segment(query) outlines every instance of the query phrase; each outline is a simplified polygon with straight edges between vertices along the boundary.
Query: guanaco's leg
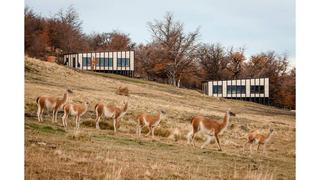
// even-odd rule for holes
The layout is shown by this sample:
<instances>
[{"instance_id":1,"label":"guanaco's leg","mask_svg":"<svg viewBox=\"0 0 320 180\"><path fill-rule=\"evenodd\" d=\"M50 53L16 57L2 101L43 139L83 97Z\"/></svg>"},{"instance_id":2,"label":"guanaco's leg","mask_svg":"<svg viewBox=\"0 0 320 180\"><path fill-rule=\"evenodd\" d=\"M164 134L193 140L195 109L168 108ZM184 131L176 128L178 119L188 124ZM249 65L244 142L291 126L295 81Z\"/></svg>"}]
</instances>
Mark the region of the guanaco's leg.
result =
<instances>
[{"instance_id":1,"label":"guanaco's leg","mask_svg":"<svg viewBox=\"0 0 320 180\"><path fill-rule=\"evenodd\" d=\"M148 126L149 132L144 136L149 136L151 132L151 128L152 127Z\"/></svg>"},{"instance_id":2,"label":"guanaco's leg","mask_svg":"<svg viewBox=\"0 0 320 180\"><path fill-rule=\"evenodd\" d=\"M69 113L65 108L64 110L64 114L62 118L63 123L65 128L67 128L67 119L69 115Z\"/></svg>"},{"instance_id":3,"label":"guanaco's leg","mask_svg":"<svg viewBox=\"0 0 320 180\"><path fill-rule=\"evenodd\" d=\"M75 129L79 128L78 127L78 120L76 115L75 117Z\"/></svg>"},{"instance_id":4,"label":"guanaco's leg","mask_svg":"<svg viewBox=\"0 0 320 180\"><path fill-rule=\"evenodd\" d=\"M192 144L194 148L196 147L195 140L194 141L195 137L195 136L198 131L192 130L191 139Z\"/></svg>"},{"instance_id":5,"label":"guanaco's leg","mask_svg":"<svg viewBox=\"0 0 320 180\"><path fill-rule=\"evenodd\" d=\"M154 138L154 133L155 127L151 127L152 133L152 138Z\"/></svg>"},{"instance_id":6,"label":"guanaco's leg","mask_svg":"<svg viewBox=\"0 0 320 180\"><path fill-rule=\"evenodd\" d=\"M37 115L38 117L38 121L41 122L41 115L40 117L41 113L41 107L42 106L38 105Z\"/></svg>"},{"instance_id":7,"label":"guanaco's leg","mask_svg":"<svg viewBox=\"0 0 320 180\"><path fill-rule=\"evenodd\" d=\"M77 125L77 129L81 128L80 127L80 116L78 116L78 120L77 123L78 121Z\"/></svg>"},{"instance_id":8,"label":"guanaco's leg","mask_svg":"<svg viewBox=\"0 0 320 180\"><path fill-rule=\"evenodd\" d=\"M217 134L215 134L215 138L216 138L219 149L219 151L222 151L220 144L219 139Z\"/></svg>"},{"instance_id":9,"label":"guanaco's leg","mask_svg":"<svg viewBox=\"0 0 320 180\"><path fill-rule=\"evenodd\" d=\"M201 147L202 150L206 145L208 145L210 143L213 138L214 137L210 134L208 135L207 136L207 140L205 142Z\"/></svg>"},{"instance_id":10,"label":"guanaco's leg","mask_svg":"<svg viewBox=\"0 0 320 180\"><path fill-rule=\"evenodd\" d=\"M192 143L192 139L194 134L192 129L187 135L187 143L190 144Z\"/></svg>"},{"instance_id":11,"label":"guanaco's leg","mask_svg":"<svg viewBox=\"0 0 320 180\"><path fill-rule=\"evenodd\" d=\"M40 114L41 119L42 123L44 121L43 118L44 109L43 107Z\"/></svg>"},{"instance_id":12,"label":"guanaco's leg","mask_svg":"<svg viewBox=\"0 0 320 180\"><path fill-rule=\"evenodd\" d=\"M114 130L115 134L117 130L116 127L116 119L114 117L113 122Z\"/></svg>"},{"instance_id":13,"label":"guanaco's leg","mask_svg":"<svg viewBox=\"0 0 320 180\"><path fill-rule=\"evenodd\" d=\"M68 114L66 113L65 112L62 118L63 124L66 129L67 127L67 122Z\"/></svg>"},{"instance_id":14,"label":"guanaco's leg","mask_svg":"<svg viewBox=\"0 0 320 180\"><path fill-rule=\"evenodd\" d=\"M120 119L116 119L116 128L119 129L120 127Z\"/></svg>"},{"instance_id":15,"label":"guanaco's leg","mask_svg":"<svg viewBox=\"0 0 320 180\"><path fill-rule=\"evenodd\" d=\"M57 122L57 120L58 108L55 110L54 118L55 116L55 122Z\"/></svg>"},{"instance_id":16,"label":"guanaco's leg","mask_svg":"<svg viewBox=\"0 0 320 180\"><path fill-rule=\"evenodd\" d=\"M55 109L53 107L52 118L52 123L56 122L55 121Z\"/></svg>"},{"instance_id":17,"label":"guanaco's leg","mask_svg":"<svg viewBox=\"0 0 320 180\"><path fill-rule=\"evenodd\" d=\"M101 116L98 115L98 112L96 115L96 121L95 119L96 123L96 129L100 129L100 128L99 124Z\"/></svg>"}]
</instances>

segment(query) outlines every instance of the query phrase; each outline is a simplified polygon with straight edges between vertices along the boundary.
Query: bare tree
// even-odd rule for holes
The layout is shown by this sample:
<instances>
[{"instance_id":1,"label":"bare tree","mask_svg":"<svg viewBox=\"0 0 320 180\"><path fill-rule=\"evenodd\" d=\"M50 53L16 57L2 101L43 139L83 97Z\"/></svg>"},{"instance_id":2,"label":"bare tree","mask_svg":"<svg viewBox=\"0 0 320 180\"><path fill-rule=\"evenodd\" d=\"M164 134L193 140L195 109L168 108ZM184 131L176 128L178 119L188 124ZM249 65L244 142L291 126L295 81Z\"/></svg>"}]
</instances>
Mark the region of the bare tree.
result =
<instances>
[{"instance_id":1,"label":"bare tree","mask_svg":"<svg viewBox=\"0 0 320 180\"><path fill-rule=\"evenodd\" d=\"M165 54L162 60L165 65L165 70L170 84L175 86L180 87L180 82L183 75L188 67L193 65L195 62L194 54L197 46L196 43L197 38L199 35L199 31L198 29L191 33L185 34L183 24L177 21L174 21L173 14L167 13L162 21L155 20L154 24L150 22L148 24L151 31L152 32L153 42L158 43Z\"/></svg>"}]
</instances>

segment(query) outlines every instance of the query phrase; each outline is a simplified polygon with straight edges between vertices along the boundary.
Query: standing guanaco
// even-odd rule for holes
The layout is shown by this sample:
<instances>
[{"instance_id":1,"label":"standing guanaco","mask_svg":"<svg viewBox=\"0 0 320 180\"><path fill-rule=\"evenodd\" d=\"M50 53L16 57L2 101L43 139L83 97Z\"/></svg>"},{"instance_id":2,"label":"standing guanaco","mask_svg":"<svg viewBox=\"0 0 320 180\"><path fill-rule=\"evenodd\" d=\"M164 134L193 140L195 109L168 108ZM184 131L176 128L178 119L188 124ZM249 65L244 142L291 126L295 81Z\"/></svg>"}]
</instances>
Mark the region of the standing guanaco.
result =
<instances>
[{"instance_id":1,"label":"standing guanaco","mask_svg":"<svg viewBox=\"0 0 320 180\"><path fill-rule=\"evenodd\" d=\"M103 103L99 103L95 105L96 119L96 129L100 129L99 122L101 117L104 115L104 117L108 118L112 118L113 120L114 132L116 132L120 125L121 118L126 114L128 107L128 102L126 102L123 107L124 108L119 108L111 104L105 105Z\"/></svg>"},{"instance_id":2,"label":"standing guanaco","mask_svg":"<svg viewBox=\"0 0 320 180\"><path fill-rule=\"evenodd\" d=\"M229 123L230 116L236 116L234 112L233 114L229 109L225 114L223 122L218 122L217 120L202 116L197 116L193 117L191 121L192 125L192 130L187 134L188 143L189 145L192 141L193 146L195 146L194 139L196 133L199 132L203 132L207 135L207 139L203 145L200 147L203 148L209 144L214 137L216 138L219 149L219 151L222 151L219 140L218 135L223 133L223 132L227 127Z\"/></svg>"},{"instance_id":3,"label":"standing guanaco","mask_svg":"<svg viewBox=\"0 0 320 180\"><path fill-rule=\"evenodd\" d=\"M64 114L62 118L63 125L66 129L67 127L67 119L69 115L75 116L76 126L77 129L79 129L80 125L80 117L86 113L88 109L89 105L89 102L85 102L82 104L72 104L74 103L65 104L63 108L64 110Z\"/></svg>"},{"instance_id":4,"label":"standing guanaco","mask_svg":"<svg viewBox=\"0 0 320 180\"><path fill-rule=\"evenodd\" d=\"M60 109L66 104L68 100L69 94L74 93L69 89L67 89L62 98L54 96L41 96L37 97L36 101L38 108L37 113L38 121L41 122L43 121L43 118L42 118L44 110L46 109L51 110L52 108L53 112L52 122L57 122L57 114Z\"/></svg>"},{"instance_id":5,"label":"standing guanaco","mask_svg":"<svg viewBox=\"0 0 320 180\"><path fill-rule=\"evenodd\" d=\"M269 130L268 134L263 134L255 132L257 131L253 131L249 133L248 132L247 140L243 146L243 151L245 150L245 146L248 144L250 144L250 153L252 153L252 145L254 144L258 144L257 149L258 152L260 145L263 145L263 152L265 152L265 147L266 145L269 141L274 130L271 128L269 128Z\"/></svg>"},{"instance_id":6,"label":"standing guanaco","mask_svg":"<svg viewBox=\"0 0 320 180\"><path fill-rule=\"evenodd\" d=\"M149 130L149 132L145 135L148 136L151 132L152 134L152 138L154 138L154 131L155 129L159 124L163 116L166 114L165 111L161 110L161 111L156 114L157 115L152 115L147 113L143 113L137 116L136 120L137 122L137 133L139 137L141 135L141 131L144 126L147 126Z\"/></svg>"}]
</instances>

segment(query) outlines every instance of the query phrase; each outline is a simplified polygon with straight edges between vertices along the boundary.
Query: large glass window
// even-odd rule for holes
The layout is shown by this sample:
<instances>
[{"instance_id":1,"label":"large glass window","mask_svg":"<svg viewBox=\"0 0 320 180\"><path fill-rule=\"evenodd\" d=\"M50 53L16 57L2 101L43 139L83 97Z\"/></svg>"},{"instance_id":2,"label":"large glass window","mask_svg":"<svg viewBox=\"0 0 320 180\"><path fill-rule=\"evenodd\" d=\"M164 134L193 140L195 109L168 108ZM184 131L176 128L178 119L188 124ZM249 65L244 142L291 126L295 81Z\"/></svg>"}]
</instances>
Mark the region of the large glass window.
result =
<instances>
[{"instance_id":1,"label":"large glass window","mask_svg":"<svg viewBox=\"0 0 320 180\"><path fill-rule=\"evenodd\" d=\"M112 58L98 58L99 62L98 66L103 67L104 66L106 66L109 67L107 66L112 67L113 65L113 63Z\"/></svg>"},{"instance_id":2,"label":"large glass window","mask_svg":"<svg viewBox=\"0 0 320 180\"><path fill-rule=\"evenodd\" d=\"M91 61L91 57L82 57L82 65L85 66L90 66Z\"/></svg>"},{"instance_id":3,"label":"large glass window","mask_svg":"<svg viewBox=\"0 0 320 180\"><path fill-rule=\"evenodd\" d=\"M234 85L228 85L227 88L227 93L230 94L245 94L246 92L246 87L243 85L236 85L238 86Z\"/></svg>"},{"instance_id":4,"label":"large glass window","mask_svg":"<svg viewBox=\"0 0 320 180\"><path fill-rule=\"evenodd\" d=\"M129 67L129 58L117 58L117 66L120 67Z\"/></svg>"},{"instance_id":5,"label":"large glass window","mask_svg":"<svg viewBox=\"0 0 320 180\"><path fill-rule=\"evenodd\" d=\"M227 93L230 94L236 94L236 86L232 85L233 86L229 85L227 87Z\"/></svg>"},{"instance_id":6,"label":"large glass window","mask_svg":"<svg viewBox=\"0 0 320 180\"><path fill-rule=\"evenodd\" d=\"M110 67L114 66L113 65L113 58L106 58L106 65Z\"/></svg>"},{"instance_id":7,"label":"large glass window","mask_svg":"<svg viewBox=\"0 0 320 180\"><path fill-rule=\"evenodd\" d=\"M236 86L236 90L237 94L245 94L246 92L246 87L243 85L239 86Z\"/></svg>"},{"instance_id":8,"label":"large glass window","mask_svg":"<svg viewBox=\"0 0 320 180\"><path fill-rule=\"evenodd\" d=\"M222 85L213 85L213 94L222 94Z\"/></svg>"},{"instance_id":9,"label":"large glass window","mask_svg":"<svg viewBox=\"0 0 320 180\"><path fill-rule=\"evenodd\" d=\"M250 88L250 93L264 93L264 86L254 85L253 84Z\"/></svg>"},{"instance_id":10,"label":"large glass window","mask_svg":"<svg viewBox=\"0 0 320 180\"><path fill-rule=\"evenodd\" d=\"M98 58L98 66L102 67L105 66L105 58Z\"/></svg>"}]
</instances>

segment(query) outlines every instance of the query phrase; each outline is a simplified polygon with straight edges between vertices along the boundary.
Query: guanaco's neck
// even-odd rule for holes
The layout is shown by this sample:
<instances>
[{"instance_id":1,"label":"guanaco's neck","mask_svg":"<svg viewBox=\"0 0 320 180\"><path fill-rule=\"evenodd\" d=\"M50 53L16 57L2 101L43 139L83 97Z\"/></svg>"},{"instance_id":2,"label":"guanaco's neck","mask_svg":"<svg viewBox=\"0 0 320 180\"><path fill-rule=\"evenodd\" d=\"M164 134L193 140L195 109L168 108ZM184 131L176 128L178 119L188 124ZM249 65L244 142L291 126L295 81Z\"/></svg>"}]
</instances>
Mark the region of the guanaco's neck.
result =
<instances>
[{"instance_id":1,"label":"guanaco's neck","mask_svg":"<svg viewBox=\"0 0 320 180\"><path fill-rule=\"evenodd\" d=\"M65 103L67 102L68 98L68 93L66 92L63 97L62 102Z\"/></svg>"},{"instance_id":2,"label":"guanaco's neck","mask_svg":"<svg viewBox=\"0 0 320 180\"><path fill-rule=\"evenodd\" d=\"M224 115L224 119L221 125L223 129L224 128L227 127L229 123L229 119L230 117L229 112L226 112L225 117Z\"/></svg>"},{"instance_id":3,"label":"guanaco's neck","mask_svg":"<svg viewBox=\"0 0 320 180\"><path fill-rule=\"evenodd\" d=\"M266 138L267 140L270 139L270 138L272 134L272 132L269 132Z\"/></svg>"},{"instance_id":4,"label":"guanaco's neck","mask_svg":"<svg viewBox=\"0 0 320 180\"><path fill-rule=\"evenodd\" d=\"M122 109L122 111L123 113L127 111L128 103L126 103Z\"/></svg>"},{"instance_id":5,"label":"guanaco's neck","mask_svg":"<svg viewBox=\"0 0 320 180\"><path fill-rule=\"evenodd\" d=\"M158 112L157 117L157 121L160 121L161 119L161 114L162 113Z\"/></svg>"}]
</instances>

